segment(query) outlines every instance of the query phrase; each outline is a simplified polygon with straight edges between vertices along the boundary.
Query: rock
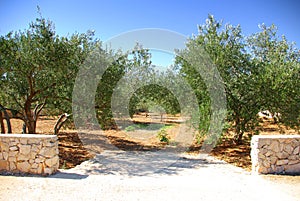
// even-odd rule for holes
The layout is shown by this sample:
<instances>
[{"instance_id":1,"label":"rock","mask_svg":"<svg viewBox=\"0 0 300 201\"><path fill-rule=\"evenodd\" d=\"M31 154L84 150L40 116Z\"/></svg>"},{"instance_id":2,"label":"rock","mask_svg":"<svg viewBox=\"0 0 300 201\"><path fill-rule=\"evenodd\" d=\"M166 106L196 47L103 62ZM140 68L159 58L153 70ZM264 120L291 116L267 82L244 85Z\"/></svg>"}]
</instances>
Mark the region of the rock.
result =
<instances>
[{"instance_id":1,"label":"rock","mask_svg":"<svg viewBox=\"0 0 300 201\"><path fill-rule=\"evenodd\" d=\"M45 160L45 158L41 156L39 156L39 157L35 159L35 163L43 163Z\"/></svg>"},{"instance_id":2,"label":"rock","mask_svg":"<svg viewBox=\"0 0 300 201\"><path fill-rule=\"evenodd\" d=\"M284 151L286 152L290 155L291 155L293 151L293 147L289 144L286 144L285 148L284 146Z\"/></svg>"},{"instance_id":3,"label":"rock","mask_svg":"<svg viewBox=\"0 0 300 201\"><path fill-rule=\"evenodd\" d=\"M274 155L276 154L272 151L270 150L269 150L268 150L266 154L264 155L268 157Z\"/></svg>"},{"instance_id":4,"label":"rock","mask_svg":"<svg viewBox=\"0 0 300 201\"><path fill-rule=\"evenodd\" d=\"M17 162L17 158L14 156L10 156L8 159L9 162Z\"/></svg>"},{"instance_id":5,"label":"rock","mask_svg":"<svg viewBox=\"0 0 300 201\"><path fill-rule=\"evenodd\" d=\"M8 153L6 152L1 153L3 154L3 159L6 160L8 159Z\"/></svg>"},{"instance_id":6,"label":"rock","mask_svg":"<svg viewBox=\"0 0 300 201\"><path fill-rule=\"evenodd\" d=\"M42 174L43 172L43 165L41 162L39 165L38 163L37 174Z\"/></svg>"},{"instance_id":7,"label":"rock","mask_svg":"<svg viewBox=\"0 0 300 201\"><path fill-rule=\"evenodd\" d=\"M2 142L0 143L1 151L4 152L8 152L9 151L9 147L8 143Z\"/></svg>"},{"instance_id":8,"label":"rock","mask_svg":"<svg viewBox=\"0 0 300 201\"><path fill-rule=\"evenodd\" d=\"M44 147L40 150L39 154L45 157L50 158L56 155L56 150L55 146L54 148L48 148Z\"/></svg>"},{"instance_id":9,"label":"rock","mask_svg":"<svg viewBox=\"0 0 300 201\"><path fill-rule=\"evenodd\" d=\"M285 159L289 157L289 154L283 151L284 152L280 152L275 155L280 159Z\"/></svg>"},{"instance_id":10,"label":"rock","mask_svg":"<svg viewBox=\"0 0 300 201\"><path fill-rule=\"evenodd\" d=\"M40 166L36 163L33 163L31 166L31 168L36 169Z\"/></svg>"},{"instance_id":11,"label":"rock","mask_svg":"<svg viewBox=\"0 0 300 201\"><path fill-rule=\"evenodd\" d=\"M300 173L300 161L299 163L290 165L287 165L285 168L285 172L290 174L294 174L298 173L296 174Z\"/></svg>"},{"instance_id":12,"label":"rock","mask_svg":"<svg viewBox=\"0 0 300 201\"><path fill-rule=\"evenodd\" d=\"M270 145L268 148L270 150L271 150L275 152L279 152L280 150L279 142L276 140L274 140Z\"/></svg>"},{"instance_id":13,"label":"rock","mask_svg":"<svg viewBox=\"0 0 300 201\"><path fill-rule=\"evenodd\" d=\"M28 139L26 138L21 138L20 140L20 144L25 145L29 144L28 143Z\"/></svg>"},{"instance_id":14,"label":"rock","mask_svg":"<svg viewBox=\"0 0 300 201\"><path fill-rule=\"evenodd\" d=\"M17 156L17 160L20 161L26 161L30 160L30 155L28 155L30 154L26 155L21 154Z\"/></svg>"},{"instance_id":15,"label":"rock","mask_svg":"<svg viewBox=\"0 0 300 201\"><path fill-rule=\"evenodd\" d=\"M296 155L292 155L287 158L290 160L298 160L299 158L300 157Z\"/></svg>"},{"instance_id":16,"label":"rock","mask_svg":"<svg viewBox=\"0 0 300 201\"><path fill-rule=\"evenodd\" d=\"M277 161L277 157L273 156L269 158L270 164L274 165L274 163L275 165Z\"/></svg>"},{"instance_id":17,"label":"rock","mask_svg":"<svg viewBox=\"0 0 300 201\"><path fill-rule=\"evenodd\" d=\"M8 153L9 158L10 157L13 157L17 155L19 152L17 151L12 151Z\"/></svg>"},{"instance_id":18,"label":"rock","mask_svg":"<svg viewBox=\"0 0 300 201\"><path fill-rule=\"evenodd\" d=\"M15 170L17 168L15 162L10 162L9 165L9 170Z\"/></svg>"},{"instance_id":19,"label":"rock","mask_svg":"<svg viewBox=\"0 0 300 201\"><path fill-rule=\"evenodd\" d=\"M293 165L299 163L300 163L300 161L298 160L289 160L288 165Z\"/></svg>"},{"instance_id":20,"label":"rock","mask_svg":"<svg viewBox=\"0 0 300 201\"><path fill-rule=\"evenodd\" d=\"M8 170L8 161L4 160L0 160L0 170Z\"/></svg>"},{"instance_id":21,"label":"rock","mask_svg":"<svg viewBox=\"0 0 300 201\"><path fill-rule=\"evenodd\" d=\"M17 165L18 170L22 171L23 172L28 172L31 167L29 163L26 161L22 162L18 162Z\"/></svg>"},{"instance_id":22,"label":"rock","mask_svg":"<svg viewBox=\"0 0 300 201\"><path fill-rule=\"evenodd\" d=\"M276 166L277 164L279 166L288 164L289 160L285 159L286 160L279 160L276 162Z\"/></svg>"},{"instance_id":23,"label":"rock","mask_svg":"<svg viewBox=\"0 0 300 201\"><path fill-rule=\"evenodd\" d=\"M31 145L21 145L20 148L20 153L24 155L26 155L30 153L31 149Z\"/></svg>"},{"instance_id":24,"label":"rock","mask_svg":"<svg viewBox=\"0 0 300 201\"><path fill-rule=\"evenodd\" d=\"M20 149L16 146L11 146L9 149L9 151L18 151Z\"/></svg>"},{"instance_id":25,"label":"rock","mask_svg":"<svg viewBox=\"0 0 300 201\"><path fill-rule=\"evenodd\" d=\"M300 152L300 146L298 146L293 150L293 154L296 155Z\"/></svg>"},{"instance_id":26,"label":"rock","mask_svg":"<svg viewBox=\"0 0 300 201\"><path fill-rule=\"evenodd\" d=\"M53 172L51 168L45 168L44 170L44 174L49 175L51 175Z\"/></svg>"}]
</instances>

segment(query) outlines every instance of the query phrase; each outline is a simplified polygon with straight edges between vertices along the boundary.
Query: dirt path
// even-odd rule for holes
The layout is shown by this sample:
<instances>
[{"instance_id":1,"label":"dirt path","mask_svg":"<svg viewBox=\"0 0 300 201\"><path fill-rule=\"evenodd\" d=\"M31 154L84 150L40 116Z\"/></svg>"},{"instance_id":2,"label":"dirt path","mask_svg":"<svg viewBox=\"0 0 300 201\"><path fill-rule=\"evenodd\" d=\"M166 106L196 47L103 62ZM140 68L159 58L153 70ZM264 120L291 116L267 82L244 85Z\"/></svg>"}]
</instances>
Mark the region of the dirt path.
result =
<instances>
[{"instance_id":1,"label":"dirt path","mask_svg":"<svg viewBox=\"0 0 300 201\"><path fill-rule=\"evenodd\" d=\"M204 200L208 201L223 200L243 200L247 201L266 200L283 200L287 201L300 200L300 195L296 193L300 187L299 183L294 185L294 190L282 188L281 184L275 184L264 179L260 176L255 176L241 169L206 155L191 156L151 152L137 152L107 151L88 161L84 162L75 168L67 170L61 170L55 175L48 177L28 177L0 176L0 200L101 200Z\"/></svg>"}]
</instances>

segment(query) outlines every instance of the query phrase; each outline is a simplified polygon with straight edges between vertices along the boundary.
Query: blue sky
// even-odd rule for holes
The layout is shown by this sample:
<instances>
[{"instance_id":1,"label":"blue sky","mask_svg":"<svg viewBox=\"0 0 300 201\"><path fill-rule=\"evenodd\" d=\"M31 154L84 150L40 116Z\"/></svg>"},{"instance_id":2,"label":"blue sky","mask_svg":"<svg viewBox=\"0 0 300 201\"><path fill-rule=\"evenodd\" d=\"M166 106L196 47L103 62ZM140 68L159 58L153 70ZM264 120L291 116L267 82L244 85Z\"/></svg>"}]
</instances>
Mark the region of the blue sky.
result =
<instances>
[{"instance_id":1,"label":"blue sky","mask_svg":"<svg viewBox=\"0 0 300 201\"><path fill-rule=\"evenodd\" d=\"M218 19L234 25L240 24L245 35L259 31L258 24L264 23L269 26L273 23L278 26L280 35L284 34L289 41L295 41L300 48L300 16L299 12L300 4L297 0L254 0L250 1L216 0L190 0L180 1L162 0L158 1L154 0L149 1L135 0L130 1L122 0L116 1L87 0L83 1L71 0L19 0L0 0L0 35L4 35L10 31L22 30L28 27L28 24L38 16L37 11L37 5L39 5L43 16L54 22L57 34L62 35L72 34L76 32L82 33L90 29L95 31L96 37L104 41L114 36L134 29L149 28L159 28L168 29L186 35L187 37L197 33L197 25L204 24L208 14L212 14ZM170 62L172 55L159 55L163 53L154 54L156 58L157 65L165 65Z\"/></svg>"}]
</instances>

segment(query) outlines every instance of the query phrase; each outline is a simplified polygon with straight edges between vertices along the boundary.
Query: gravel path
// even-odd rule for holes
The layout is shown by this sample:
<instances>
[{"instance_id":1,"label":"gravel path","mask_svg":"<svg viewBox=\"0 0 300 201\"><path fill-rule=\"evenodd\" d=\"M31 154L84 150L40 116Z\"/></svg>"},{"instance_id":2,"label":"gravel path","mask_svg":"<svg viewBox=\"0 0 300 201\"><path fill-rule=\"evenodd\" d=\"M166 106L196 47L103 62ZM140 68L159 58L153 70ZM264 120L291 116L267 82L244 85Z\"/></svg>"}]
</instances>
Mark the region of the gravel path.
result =
<instances>
[{"instance_id":1,"label":"gravel path","mask_svg":"<svg viewBox=\"0 0 300 201\"><path fill-rule=\"evenodd\" d=\"M266 180L259 176L255 176L241 169L215 159L207 155L191 156L150 152L135 152L107 151L91 160L85 162L75 168L68 170L61 170L57 174L47 177L28 177L0 176L0 200L28 200L32 201L37 200L90 200L175 200L195 200L216 201L220 200L225 201L229 200L233 201L276 200L292 201L300 200L300 197L291 191L284 190L282 185L276 184Z\"/></svg>"}]
</instances>

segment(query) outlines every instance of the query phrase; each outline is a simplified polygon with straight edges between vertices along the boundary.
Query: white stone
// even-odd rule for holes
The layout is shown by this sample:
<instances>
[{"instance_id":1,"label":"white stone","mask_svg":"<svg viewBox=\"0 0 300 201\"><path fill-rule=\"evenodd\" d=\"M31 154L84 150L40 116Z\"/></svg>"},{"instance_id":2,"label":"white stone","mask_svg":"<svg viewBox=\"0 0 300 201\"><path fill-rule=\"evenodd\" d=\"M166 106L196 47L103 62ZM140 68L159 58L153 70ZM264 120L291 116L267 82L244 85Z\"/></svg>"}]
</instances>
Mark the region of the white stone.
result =
<instances>
[{"instance_id":1,"label":"white stone","mask_svg":"<svg viewBox=\"0 0 300 201\"><path fill-rule=\"evenodd\" d=\"M28 155L30 153L31 149L31 145L21 145L20 148L20 153L24 155Z\"/></svg>"},{"instance_id":2,"label":"white stone","mask_svg":"<svg viewBox=\"0 0 300 201\"><path fill-rule=\"evenodd\" d=\"M16 151L20 149L18 147L13 145L14 146L12 146L8 149L11 151Z\"/></svg>"},{"instance_id":3,"label":"white stone","mask_svg":"<svg viewBox=\"0 0 300 201\"><path fill-rule=\"evenodd\" d=\"M53 173L52 169L50 168L44 168L44 174L45 174L49 175Z\"/></svg>"},{"instance_id":4,"label":"white stone","mask_svg":"<svg viewBox=\"0 0 300 201\"><path fill-rule=\"evenodd\" d=\"M0 143L1 151L4 152L8 152L9 151L9 147L8 143L2 142Z\"/></svg>"},{"instance_id":5,"label":"white stone","mask_svg":"<svg viewBox=\"0 0 300 201\"><path fill-rule=\"evenodd\" d=\"M274 140L274 142L273 140L268 148L270 150L274 151L275 152L279 152L280 151L279 142L276 140Z\"/></svg>"},{"instance_id":6,"label":"white stone","mask_svg":"<svg viewBox=\"0 0 300 201\"><path fill-rule=\"evenodd\" d=\"M28 155L30 154L26 155L21 154L17 156L17 160L20 161L28 161L30 159L30 155Z\"/></svg>"},{"instance_id":7,"label":"white stone","mask_svg":"<svg viewBox=\"0 0 300 201\"><path fill-rule=\"evenodd\" d=\"M288 163L288 165L292 165L295 164L300 163L300 161L298 160L290 160Z\"/></svg>"},{"instance_id":8,"label":"white stone","mask_svg":"<svg viewBox=\"0 0 300 201\"><path fill-rule=\"evenodd\" d=\"M273 156L269 158L270 164L274 165L274 163L275 165L277 161L277 157Z\"/></svg>"},{"instance_id":9,"label":"white stone","mask_svg":"<svg viewBox=\"0 0 300 201\"><path fill-rule=\"evenodd\" d=\"M28 143L28 139L26 138L20 138L20 144L25 145L29 144Z\"/></svg>"},{"instance_id":10,"label":"white stone","mask_svg":"<svg viewBox=\"0 0 300 201\"><path fill-rule=\"evenodd\" d=\"M17 151L12 151L8 153L9 157L13 157L17 155L19 152Z\"/></svg>"},{"instance_id":11,"label":"white stone","mask_svg":"<svg viewBox=\"0 0 300 201\"><path fill-rule=\"evenodd\" d=\"M37 169L39 165L37 163L33 163L31 166L31 168L36 169Z\"/></svg>"},{"instance_id":12,"label":"white stone","mask_svg":"<svg viewBox=\"0 0 300 201\"><path fill-rule=\"evenodd\" d=\"M289 157L289 154L285 152L280 152L275 155L280 159L285 159Z\"/></svg>"},{"instance_id":13,"label":"white stone","mask_svg":"<svg viewBox=\"0 0 300 201\"><path fill-rule=\"evenodd\" d=\"M273 151L269 150L265 153L265 157L266 155L267 157L275 155L275 153Z\"/></svg>"},{"instance_id":14,"label":"white stone","mask_svg":"<svg viewBox=\"0 0 300 201\"><path fill-rule=\"evenodd\" d=\"M284 151L288 153L289 155L292 154L293 150L293 148L290 144L286 144L284 148Z\"/></svg>"},{"instance_id":15,"label":"white stone","mask_svg":"<svg viewBox=\"0 0 300 201\"><path fill-rule=\"evenodd\" d=\"M17 160L15 156L10 156L8 159L9 162L16 162Z\"/></svg>"},{"instance_id":16,"label":"white stone","mask_svg":"<svg viewBox=\"0 0 300 201\"><path fill-rule=\"evenodd\" d=\"M9 169L11 170L15 170L17 168L15 164L15 162L10 162L9 165Z\"/></svg>"},{"instance_id":17,"label":"white stone","mask_svg":"<svg viewBox=\"0 0 300 201\"><path fill-rule=\"evenodd\" d=\"M39 157L35 159L35 163L41 163L45 161L45 158L40 156Z\"/></svg>"},{"instance_id":18,"label":"white stone","mask_svg":"<svg viewBox=\"0 0 300 201\"><path fill-rule=\"evenodd\" d=\"M17 165L17 169L23 172L28 172L31 167L29 163L26 161L22 162L18 162Z\"/></svg>"},{"instance_id":19,"label":"white stone","mask_svg":"<svg viewBox=\"0 0 300 201\"><path fill-rule=\"evenodd\" d=\"M298 146L294 149L293 154L296 155L300 152L300 146Z\"/></svg>"},{"instance_id":20,"label":"white stone","mask_svg":"<svg viewBox=\"0 0 300 201\"><path fill-rule=\"evenodd\" d=\"M8 159L8 153L6 152L1 153L3 154L3 159L6 160Z\"/></svg>"},{"instance_id":21,"label":"white stone","mask_svg":"<svg viewBox=\"0 0 300 201\"><path fill-rule=\"evenodd\" d=\"M289 160L285 159L287 160L279 160L276 162L276 166L277 164L279 166L288 164Z\"/></svg>"}]
</instances>

